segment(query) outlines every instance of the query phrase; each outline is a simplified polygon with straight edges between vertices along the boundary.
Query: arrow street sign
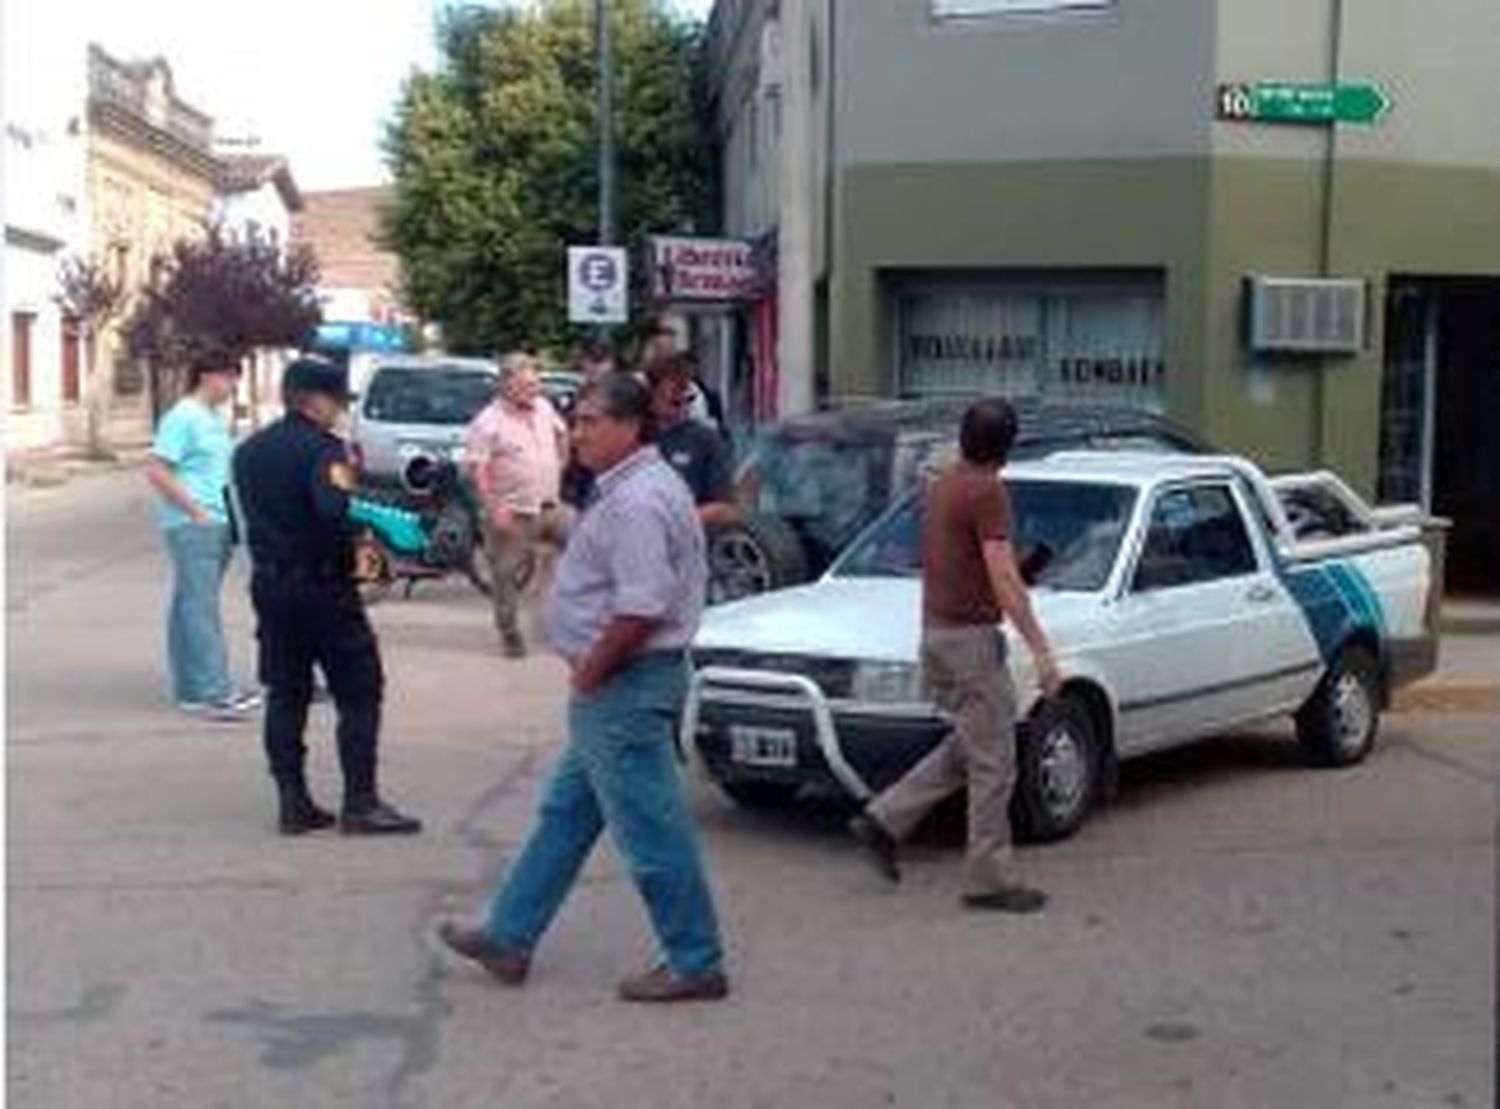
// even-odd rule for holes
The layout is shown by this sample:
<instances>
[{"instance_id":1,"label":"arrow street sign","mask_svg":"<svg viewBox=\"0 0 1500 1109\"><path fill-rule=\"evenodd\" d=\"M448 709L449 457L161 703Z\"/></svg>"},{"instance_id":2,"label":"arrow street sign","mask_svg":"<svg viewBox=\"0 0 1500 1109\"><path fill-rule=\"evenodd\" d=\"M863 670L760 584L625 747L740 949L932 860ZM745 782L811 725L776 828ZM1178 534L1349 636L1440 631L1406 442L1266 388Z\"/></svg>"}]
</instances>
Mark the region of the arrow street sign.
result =
<instances>
[{"instance_id":1,"label":"arrow street sign","mask_svg":"<svg viewBox=\"0 0 1500 1109\"><path fill-rule=\"evenodd\" d=\"M1392 100L1382 87L1372 82L1329 84L1263 81L1254 83L1224 84L1218 88L1217 109L1219 118L1228 121L1304 124L1345 123L1370 124L1378 122L1392 107Z\"/></svg>"},{"instance_id":2,"label":"arrow street sign","mask_svg":"<svg viewBox=\"0 0 1500 1109\"><path fill-rule=\"evenodd\" d=\"M567 254L569 319L571 323L588 324L624 323L627 319L626 283L627 279L626 251L622 248L608 247L568 247Z\"/></svg>"}]
</instances>

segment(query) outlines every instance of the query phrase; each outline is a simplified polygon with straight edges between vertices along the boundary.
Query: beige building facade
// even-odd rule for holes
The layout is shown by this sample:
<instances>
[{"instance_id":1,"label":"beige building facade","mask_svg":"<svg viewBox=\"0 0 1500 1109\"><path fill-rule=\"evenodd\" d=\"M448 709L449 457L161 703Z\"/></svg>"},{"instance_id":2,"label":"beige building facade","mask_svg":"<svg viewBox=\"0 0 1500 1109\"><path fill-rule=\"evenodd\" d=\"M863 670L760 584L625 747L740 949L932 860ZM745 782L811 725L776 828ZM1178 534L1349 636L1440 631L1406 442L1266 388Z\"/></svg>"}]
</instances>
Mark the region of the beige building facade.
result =
<instances>
[{"instance_id":1,"label":"beige building facade","mask_svg":"<svg viewBox=\"0 0 1500 1109\"><path fill-rule=\"evenodd\" d=\"M87 187L91 217L91 251L126 288L126 302L119 320L101 337L97 365L111 380L111 434L118 439L143 439L149 434L152 411L151 382L146 367L126 351L119 326L152 278L154 258L169 251L175 241L203 236L213 211L220 169L213 153L213 120L178 97L169 65L162 59L125 63L94 45L89 52Z\"/></svg>"}]
</instances>

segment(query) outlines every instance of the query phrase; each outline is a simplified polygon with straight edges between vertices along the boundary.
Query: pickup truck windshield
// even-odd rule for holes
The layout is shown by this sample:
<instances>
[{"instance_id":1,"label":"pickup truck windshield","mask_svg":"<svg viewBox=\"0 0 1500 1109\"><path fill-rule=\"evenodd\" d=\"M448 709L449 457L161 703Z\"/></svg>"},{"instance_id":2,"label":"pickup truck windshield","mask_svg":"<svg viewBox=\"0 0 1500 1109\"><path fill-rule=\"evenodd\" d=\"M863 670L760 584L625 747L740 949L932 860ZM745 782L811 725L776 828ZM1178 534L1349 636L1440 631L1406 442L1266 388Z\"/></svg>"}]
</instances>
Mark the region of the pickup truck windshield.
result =
<instances>
[{"instance_id":1,"label":"pickup truck windshield","mask_svg":"<svg viewBox=\"0 0 1500 1109\"><path fill-rule=\"evenodd\" d=\"M441 425L461 425L469 423L495 395L495 378L489 374L468 370L426 366L405 368L383 367L376 372L370 383L363 410L366 418L387 423Z\"/></svg>"},{"instance_id":2,"label":"pickup truck windshield","mask_svg":"<svg viewBox=\"0 0 1500 1109\"><path fill-rule=\"evenodd\" d=\"M1135 504L1136 491L1128 486L1092 482L1008 481L1015 519L1017 551L1028 561L1043 547L1046 560L1034 583L1064 591L1097 591L1107 582ZM834 567L834 575L842 577L912 577L920 574L921 498L914 495L869 530Z\"/></svg>"}]
</instances>

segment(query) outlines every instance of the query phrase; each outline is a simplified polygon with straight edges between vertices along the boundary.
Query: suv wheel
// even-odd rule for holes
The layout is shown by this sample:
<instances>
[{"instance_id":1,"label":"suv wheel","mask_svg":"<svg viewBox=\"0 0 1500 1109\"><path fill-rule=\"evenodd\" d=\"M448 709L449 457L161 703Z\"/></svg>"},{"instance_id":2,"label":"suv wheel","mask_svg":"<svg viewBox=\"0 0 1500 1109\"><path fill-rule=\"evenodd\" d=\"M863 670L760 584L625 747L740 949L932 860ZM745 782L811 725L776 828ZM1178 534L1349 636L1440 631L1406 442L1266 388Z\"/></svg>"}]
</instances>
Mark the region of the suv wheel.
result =
<instances>
[{"instance_id":1,"label":"suv wheel","mask_svg":"<svg viewBox=\"0 0 1500 1109\"><path fill-rule=\"evenodd\" d=\"M801 583L810 577L810 564L804 545L794 529L778 517L747 513L738 523L712 528L708 536L709 596L713 603L725 602Z\"/></svg>"}]
</instances>

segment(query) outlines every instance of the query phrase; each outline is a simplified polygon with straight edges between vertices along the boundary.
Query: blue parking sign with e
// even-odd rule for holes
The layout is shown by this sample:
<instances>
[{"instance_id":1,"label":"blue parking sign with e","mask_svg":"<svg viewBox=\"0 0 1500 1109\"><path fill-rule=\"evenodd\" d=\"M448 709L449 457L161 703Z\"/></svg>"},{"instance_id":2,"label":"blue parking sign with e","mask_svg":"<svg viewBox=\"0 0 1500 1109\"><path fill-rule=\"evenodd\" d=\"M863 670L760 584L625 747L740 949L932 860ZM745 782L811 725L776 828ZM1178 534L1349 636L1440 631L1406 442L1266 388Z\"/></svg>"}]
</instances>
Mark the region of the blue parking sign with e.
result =
<instances>
[{"instance_id":1,"label":"blue parking sign with e","mask_svg":"<svg viewBox=\"0 0 1500 1109\"><path fill-rule=\"evenodd\" d=\"M580 247L567 248L568 296L568 314L571 322L589 324L626 322L627 317L627 287L628 275L626 254L623 248L598 246Z\"/></svg>"},{"instance_id":2,"label":"blue parking sign with e","mask_svg":"<svg viewBox=\"0 0 1500 1109\"><path fill-rule=\"evenodd\" d=\"M614 287L618 281L618 268L614 260L609 254L593 253L585 256L582 263L580 277L585 288L592 292L604 292Z\"/></svg>"}]
</instances>

